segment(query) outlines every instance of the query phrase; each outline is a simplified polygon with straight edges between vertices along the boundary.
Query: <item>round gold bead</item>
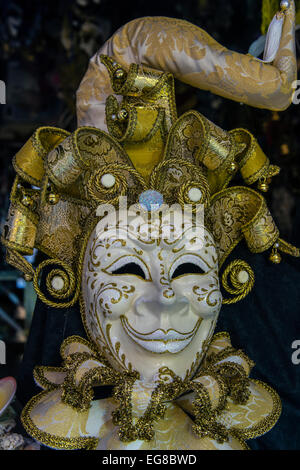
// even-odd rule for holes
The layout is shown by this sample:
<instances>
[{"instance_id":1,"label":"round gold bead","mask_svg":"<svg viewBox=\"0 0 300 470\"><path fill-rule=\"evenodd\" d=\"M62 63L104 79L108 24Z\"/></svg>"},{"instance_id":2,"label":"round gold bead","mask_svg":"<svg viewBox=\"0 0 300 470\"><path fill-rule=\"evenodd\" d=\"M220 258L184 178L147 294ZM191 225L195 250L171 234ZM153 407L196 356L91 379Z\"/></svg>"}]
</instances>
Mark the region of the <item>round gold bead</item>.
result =
<instances>
[{"instance_id":1,"label":"round gold bead","mask_svg":"<svg viewBox=\"0 0 300 470\"><path fill-rule=\"evenodd\" d=\"M48 200L49 204L54 205L56 205L59 201L59 195L54 193L50 193L48 196Z\"/></svg>"},{"instance_id":2,"label":"round gold bead","mask_svg":"<svg viewBox=\"0 0 300 470\"><path fill-rule=\"evenodd\" d=\"M258 189L263 192L267 192L269 188L269 186L267 182L265 181L261 182L258 185Z\"/></svg>"},{"instance_id":3,"label":"round gold bead","mask_svg":"<svg viewBox=\"0 0 300 470\"><path fill-rule=\"evenodd\" d=\"M28 282L32 281L33 277L32 275L28 274L24 274L24 279L27 283Z\"/></svg>"},{"instance_id":4,"label":"round gold bead","mask_svg":"<svg viewBox=\"0 0 300 470\"><path fill-rule=\"evenodd\" d=\"M280 264L282 260L282 259L281 255L277 252L272 252L269 258L270 261L275 264Z\"/></svg>"},{"instance_id":5,"label":"round gold bead","mask_svg":"<svg viewBox=\"0 0 300 470\"><path fill-rule=\"evenodd\" d=\"M124 76L124 72L125 74L124 70L120 69L117 69L114 74L114 77L117 79L122 79Z\"/></svg>"},{"instance_id":6,"label":"round gold bead","mask_svg":"<svg viewBox=\"0 0 300 470\"><path fill-rule=\"evenodd\" d=\"M233 174L238 170L238 165L234 162L232 162L229 167L229 172Z\"/></svg>"}]
</instances>

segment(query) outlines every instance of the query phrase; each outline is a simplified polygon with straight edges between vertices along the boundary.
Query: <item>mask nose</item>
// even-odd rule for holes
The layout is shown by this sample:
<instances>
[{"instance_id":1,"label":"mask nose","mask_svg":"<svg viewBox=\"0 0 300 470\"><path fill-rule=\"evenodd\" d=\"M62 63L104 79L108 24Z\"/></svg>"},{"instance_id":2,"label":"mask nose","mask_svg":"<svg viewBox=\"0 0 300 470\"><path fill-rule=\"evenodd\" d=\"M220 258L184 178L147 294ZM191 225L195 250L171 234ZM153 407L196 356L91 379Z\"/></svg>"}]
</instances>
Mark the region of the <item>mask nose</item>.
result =
<instances>
[{"instance_id":1,"label":"mask nose","mask_svg":"<svg viewBox=\"0 0 300 470\"><path fill-rule=\"evenodd\" d=\"M171 285L169 284L170 285L165 285L157 286L156 291L156 296L155 300L160 304L165 307L172 306L177 302L177 296L174 291Z\"/></svg>"},{"instance_id":2,"label":"mask nose","mask_svg":"<svg viewBox=\"0 0 300 470\"><path fill-rule=\"evenodd\" d=\"M138 316L143 316L145 320L151 318L157 318L163 323L168 322L168 318L182 316L186 315L189 309L189 302L187 298L181 295L178 295L173 289L170 283L154 283L153 281L151 288L144 296L138 299L135 305L135 311Z\"/></svg>"},{"instance_id":3,"label":"mask nose","mask_svg":"<svg viewBox=\"0 0 300 470\"><path fill-rule=\"evenodd\" d=\"M174 290L166 272L165 268L161 263L159 271L157 268L156 275L153 279L153 293L155 297L152 299L159 304L160 308L164 307L164 308L168 309L168 307L172 307L176 304L178 300L178 296Z\"/></svg>"}]
</instances>

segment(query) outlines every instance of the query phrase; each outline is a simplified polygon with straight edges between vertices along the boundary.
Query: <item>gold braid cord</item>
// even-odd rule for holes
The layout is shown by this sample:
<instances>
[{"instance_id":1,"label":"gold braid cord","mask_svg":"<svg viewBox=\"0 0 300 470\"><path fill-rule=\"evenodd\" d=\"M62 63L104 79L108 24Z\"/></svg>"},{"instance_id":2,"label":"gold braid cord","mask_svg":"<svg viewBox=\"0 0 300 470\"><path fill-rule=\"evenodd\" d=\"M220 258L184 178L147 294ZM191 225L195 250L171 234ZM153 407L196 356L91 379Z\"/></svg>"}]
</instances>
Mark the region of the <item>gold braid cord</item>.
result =
<instances>
[{"instance_id":1,"label":"gold braid cord","mask_svg":"<svg viewBox=\"0 0 300 470\"><path fill-rule=\"evenodd\" d=\"M68 338L62 345L63 364L61 368L39 366L35 370L35 380L44 390L27 404L22 413L22 421L25 428L35 439L50 447L68 449L98 447L115 429L119 439L110 443L111 449L132 448L132 442L137 441L137 448L161 449L162 444L156 436L164 422L163 417L167 417L171 414L180 428L183 419L185 423L184 434L179 438L172 422L164 430L172 444L170 449L182 449L182 441L191 449L215 448L216 444L242 449L246 448L245 439L259 436L273 427L279 417L281 410L280 400L274 391L263 383L249 379L249 374L254 364L243 351L235 350L231 345L229 336L225 333L218 333L214 337L208 350L206 360L191 380L183 380L175 376L167 383L162 380L154 383L146 392L136 372L116 373L94 349L87 341L75 336ZM106 384L115 385L112 398L93 401L93 387ZM136 415L140 400L148 400L148 404L142 415ZM94 423L91 417L100 405L102 412ZM58 412L60 417L60 427L56 426L52 419ZM188 415L194 416L194 424ZM187 422L194 425L186 427ZM112 413L112 421L108 415Z\"/></svg>"},{"instance_id":2,"label":"gold braid cord","mask_svg":"<svg viewBox=\"0 0 300 470\"><path fill-rule=\"evenodd\" d=\"M232 304L238 302L247 296L253 288L255 279L253 270L251 268L246 262L240 260L236 260L231 263L228 266L224 271L222 278L222 282L223 286L227 292L235 296L230 299L223 299L223 304ZM229 275L232 287L228 284L228 277Z\"/></svg>"}]
</instances>

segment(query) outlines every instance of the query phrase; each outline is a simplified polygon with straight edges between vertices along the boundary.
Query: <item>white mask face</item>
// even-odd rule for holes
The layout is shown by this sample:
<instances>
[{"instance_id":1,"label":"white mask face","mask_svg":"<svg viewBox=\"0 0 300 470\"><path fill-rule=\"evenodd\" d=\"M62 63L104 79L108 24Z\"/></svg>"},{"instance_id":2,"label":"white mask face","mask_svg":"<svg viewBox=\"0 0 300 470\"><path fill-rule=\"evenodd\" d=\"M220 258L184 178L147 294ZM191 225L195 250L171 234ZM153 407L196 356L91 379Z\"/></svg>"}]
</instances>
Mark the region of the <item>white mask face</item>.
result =
<instances>
[{"instance_id":1,"label":"white mask face","mask_svg":"<svg viewBox=\"0 0 300 470\"><path fill-rule=\"evenodd\" d=\"M137 370L143 380L151 381L156 379L158 375L169 375L168 371L172 371L183 379L190 376L203 358L203 347L213 334L222 301L219 285L217 256L213 239L206 229L202 231L204 239L201 248L195 249L195 240L186 231L179 239L170 241L160 239L147 243L140 239L123 238L119 239L107 232L104 239L95 229L91 235L87 246L83 268L82 289L84 322L90 337L105 354L112 365L119 370Z\"/></svg>"}]
</instances>

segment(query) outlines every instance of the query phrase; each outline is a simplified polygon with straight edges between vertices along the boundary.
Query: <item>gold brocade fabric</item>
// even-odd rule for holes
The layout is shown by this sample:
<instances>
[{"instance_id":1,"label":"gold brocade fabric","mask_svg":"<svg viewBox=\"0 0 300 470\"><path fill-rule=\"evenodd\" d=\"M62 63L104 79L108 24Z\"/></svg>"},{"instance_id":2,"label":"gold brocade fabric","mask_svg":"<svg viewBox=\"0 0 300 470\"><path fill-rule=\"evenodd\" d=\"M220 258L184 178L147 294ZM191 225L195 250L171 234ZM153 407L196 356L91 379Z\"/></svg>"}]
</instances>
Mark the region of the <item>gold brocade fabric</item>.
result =
<instances>
[{"instance_id":1,"label":"gold brocade fabric","mask_svg":"<svg viewBox=\"0 0 300 470\"><path fill-rule=\"evenodd\" d=\"M160 108L152 108L147 122L147 107L137 108L133 106L128 110L133 116L133 135L137 140L121 142L122 136L116 138L94 127L80 127L70 135L57 128L40 128L18 153L15 162L17 175L11 194L11 206L1 239L9 251L7 260L34 280L38 296L49 305L58 306L70 305L77 301L80 290L81 263L86 241L92 228L97 221L97 208L102 204L112 204L117 208L121 196L127 196L128 205L136 203L142 191L152 189L159 191L167 204L190 204L189 193L190 188L198 188L203 197L199 203L205 206L205 222L216 242L220 268L240 239L245 238L250 250L256 253L263 252L277 243L280 250L294 256L299 256L299 251L279 238L279 233L262 195L248 187L227 187L238 170L249 185L262 178L270 180L278 171L276 167L272 166L256 140L248 131L240 128L227 133L195 111L189 111L174 121L168 133L162 134L165 111ZM51 264L59 264L68 271L73 288L68 302L55 299L51 300L38 289L39 277L44 265L34 271L21 255L30 254L36 247L52 259ZM116 180L113 188L105 188L100 181L104 174L112 174ZM38 181L39 189L26 189L24 182ZM41 157L43 162L43 173L40 164ZM137 117L142 118L138 124Z\"/></svg>"},{"instance_id":2,"label":"gold brocade fabric","mask_svg":"<svg viewBox=\"0 0 300 470\"><path fill-rule=\"evenodd\" d=\"M205 206L207 222L217 244L220 266L243 236L252 252L263 252L276 243L279 249L294 256L300 256L299 251L279 238L279 234L262 195L246 188L229 188L232 179L239 170L247 186L257 183L266 189L280 168L272 165L252 134L245 129L223 130L196 111L190 111L177 118L173 75L196 86L210 87L213 83L218 83L223 95L261 106L269 100L279 104L283 99L287 104L292 89L290 81L294 73L293 30L294 2L286 14L281 48L273 65L262 64L249 57L227 51L200 29L184 21L167 18L143 18L127 24L116 33L93 59L78 91L79 122L84 125L71 134L61 129L50 127L39 128L12 160L17 175L11 194L11 206L1 239L7 248L7 260L33 280L39 296L44 302L56 307L70 305L76 302L80 293L81 262L88 235L97 220L97 207L107 204L117 207L121 197L126 196L128 205L135 204L143 191L153 189L162 193L165 204L191 204L190 191L196 189L201 196L197 203ZM34 248L38 248L51 258L47 266L58 263L67 274L69 286L68 293L51 300L39 290L39 279L45 264L34 271L22 256L32 253ZM138 54L141 49L146 60L128 64L125 60ZM113 187L103 187L102 179L107 173L115 179ZM102 131L105 127L100 114L104 114L109 133ZM214 71L207 71L206 57L210 57L210 66ZM96 123L97 127L87 126L88 121ZM111 92L122 96L122 100L116 98ZM219 74L226 74L226 80L220 78ZM35 185L36 189L27 188L29 184ZM242 63L243 74L239 69Z\"/></svg>"},{"instance_id":3,"label":"gold brocade fabric","mask_svg":"<svg viewBox=\"0 0 300 470\"><path fill-rule=\"evenodd\" d=\"M111 77L102 61L102 55L109 55L127 71L132 62L170 72L178 79L194 87L209 91L230 99L257 107L275 110L284 110L290 105L293 93L292 84L296 77L296 60L294 27L295 13L294 1L292 0L285 19L280 47L273 64L264 64L252 56L231 51L221 45L202 29L184 20L160 17L150 17L135 19L119 29L102 47L93 58L77 92L77 103L78 125L91 125L100 126L104 129L106 125L105 114L106 98L113 92L110 81Z\"/></svg>"},{"instance_id":4,"label":"gold brocade fabric","mask_svg":"<svg viewBox=\"0 0 300 470\"><path fill-rule=\"evenodd\" d=\"M65 139L70 133L61 129L49 127L40 127L15 156L13 162L16 173L26 181L39 186L44 176L44 168L43 159L47 153Z\"/></svg>"},{"instance_id":5,"label":"gold brocade fabric","mask_svg":"<svg viewBox=\"0 0 300 470\"><path fill-rule=\"evenodd\" d=\"M208 226L216 241L221 265L238 242L244 237L251 251L260 252L267 250L279 239L279 233L262 195L247 187L227 187L238 168L248 184L265 174L269 179L276 172L252 135L247 130L237 129L229 133L214 125L198 112L189 111L174 122L163 145L162 137L157 140L159 130L148 139L143 139L138 143L128 141L122 146L117 139L98 129L90 127L79 128L61 141L64 131L53 128L41 128L29 142L34 141L39 152L34 155L28 149L28 142L18 153L17 177L11 195L11 206L1 241L10 249L25 254L30 254L35 246L52 258L68 263L72 269L79 267L79 259L90 221L96 219L96 211L99 204L109 203L117 206L120 196L127 196L129 205L136 203L141 192L146 189L156 189L162 193L166 202L171 205L177 202L182 205L189 203L188 190L193 187L198 187L204 196L201 202L207 207L206 218ZM107 173L114 175L116 180L115 188L107 189L101 185L101 177ZM40 182L40 190L24 189L21 182L33 179ZM283 242L280 246L287 253L298 256L299 252ZM37 161L38 173L33 173L34 164L29 165L29 156ZM148 130L156 123L155 113L150 114ZM40 171L39 155L43 155L44 174ZM231 164L237 165L235 171L231 171ZM139 125L147 129L143 119Z\"/></svg>"},{"instance_id":6,"label":"gold brocade fabric","mask_svg":"<svg viewBox=\"0 0 300 470\"><path fill-rule=\"evenodd\" d=\"M45 390L38 395L33 397L22 412L22 421L28 433L40 442L50 447L62 449L91 448L95 449L192 450L219 450L248 449L245 440L262 435L273 427L280 416L281 408L280 398L267 384L247 378L254 364L245 354L232 348L229 335L225 333L218 333L212 340L203 363L192 379L184 381L161 371L155 383L145 383L125 371L121 373L112 370L97 353L91 344L79 337L70 337L62 343L61 354L64 362L61 368L49 367L36 367L34 373L36 382ZM107 399L93 400L92 386L115 384L113 396ZM151 403L158 390L160 395L158 406L162 406L162 413L157 413ZM130 414L122 413L124 406L123 400L129 403ZM153 429L149 437L144 425ZM124 396L118 392L121 383ZM145 424L143 419L144 414L148 418ZM146 412L152 408L152 414Z\"/></svg>"},{"instance_id":7,"label":"gold brocade fabric","mask_svg":"<svg viewBox=\"0 0 300 470\"><path fill-rule=\"evenodd\" d=\"M279 236L279 232L268 209L264 200L257 192L245 187L232 187L224 190L218 193L212 198L207 217L207 225L214 234L214 238L218 248L219 258L220 267L240 239L245 238L251 252L258 253L264 251L269 248L275 243Z\"/></svg>"}]
</instances>

